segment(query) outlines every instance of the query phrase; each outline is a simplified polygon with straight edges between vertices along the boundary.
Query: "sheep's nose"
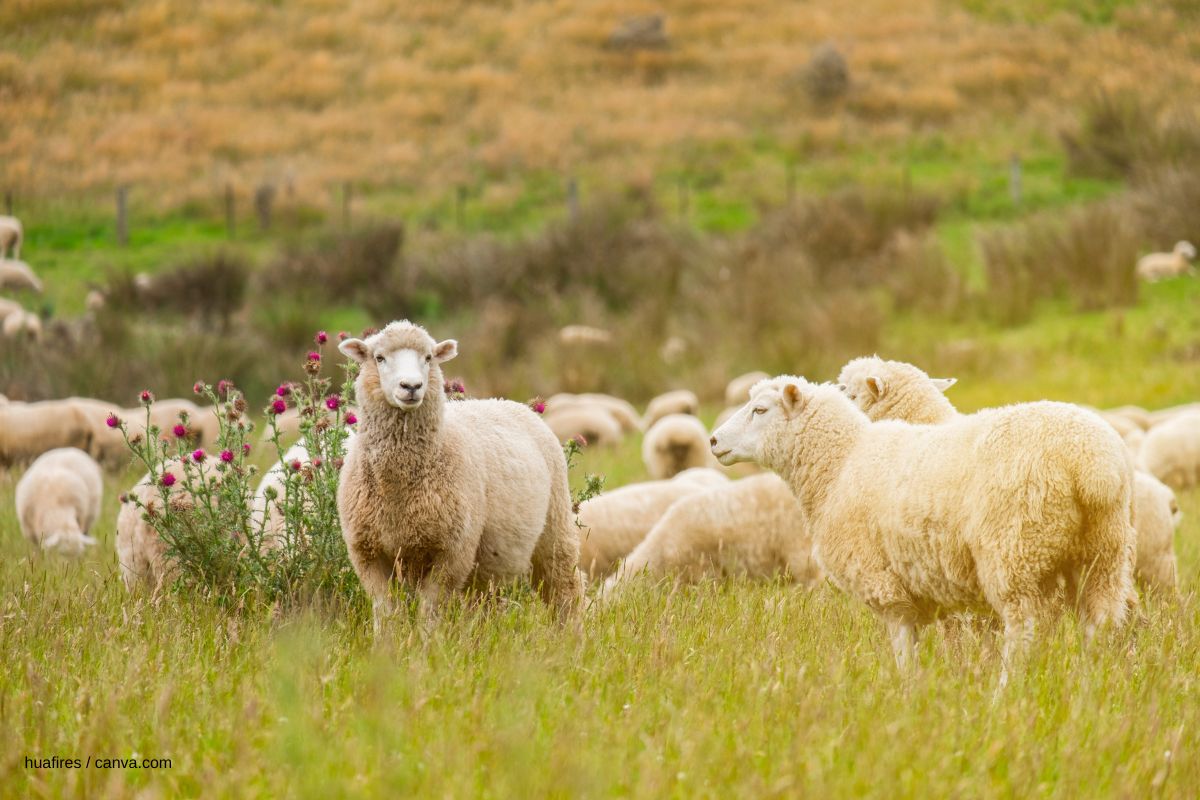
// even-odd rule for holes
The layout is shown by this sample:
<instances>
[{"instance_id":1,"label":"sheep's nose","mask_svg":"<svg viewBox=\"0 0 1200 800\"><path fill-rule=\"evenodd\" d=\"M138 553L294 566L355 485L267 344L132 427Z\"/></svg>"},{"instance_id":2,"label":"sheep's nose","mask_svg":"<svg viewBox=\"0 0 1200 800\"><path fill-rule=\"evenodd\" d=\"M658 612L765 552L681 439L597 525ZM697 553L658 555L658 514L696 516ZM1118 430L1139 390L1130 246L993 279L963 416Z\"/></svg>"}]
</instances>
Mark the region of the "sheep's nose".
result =
<instances>
[{"instance_id":1,"label":"sheep's nose","mask_svg":"<svg viewBox=\"0 0 1200 800\"><path fill-rule=\"evenodd\" d=\"M715 435L711 437L710 438L710 445L711 447L715 447L717 443L717 439L716 439Z\"/></svg>"},{"instance_id":2,"label":"sheep's nose","mask_svg":"<svg viewBox=\"0 0 1200 800\"><path fill-rule=\"evenodd\" d=\"M415 392L423 387L423 382L411 383L401 382L400 384L401 388L409 392Z\"/></svg>"}]
</instances>

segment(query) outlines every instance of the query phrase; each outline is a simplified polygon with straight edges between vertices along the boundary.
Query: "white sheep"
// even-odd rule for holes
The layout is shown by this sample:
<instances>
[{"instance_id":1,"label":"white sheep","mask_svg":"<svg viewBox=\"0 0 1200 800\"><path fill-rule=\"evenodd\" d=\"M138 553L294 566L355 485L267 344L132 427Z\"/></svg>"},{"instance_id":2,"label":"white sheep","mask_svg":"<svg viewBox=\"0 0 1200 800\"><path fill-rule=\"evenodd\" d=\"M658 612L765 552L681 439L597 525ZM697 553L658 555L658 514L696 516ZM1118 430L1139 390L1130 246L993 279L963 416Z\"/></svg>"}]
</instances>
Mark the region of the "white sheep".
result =
<instances>
[{"instance_id":1,"label":"white sheep","mask_svg":"<svg viewBox=\"0 0 1200 800\"><path fill-rule=\"evenodd\" d=\"M670 414L677 414L696 415L699 410L699 402L697 396L689 390L677 390L662 394L652 399L648 405L642 421L642 430L648 430L661 419Z\"/></svg>"},{"instance_id":2,"label":"white sheep","mask_svg":"<svg viewBox=\"0 0 1200 800\"><path fill-rule=\"evenodd\" d=\"M667 479L689 468L715 466L708 445L709 433L697 417L684 414L672 414L663 417L647 430L642 442L642 458L648 474L653 479Z\"/></svg>"},{"instance_id":3,"label":"white sheep","mask_svg":"<svg viewBox=\"0 0 1200 800\"><path fill-rule=\"evenodd\" d=\"M1101 414L1109 416L1119 416L1145 430L1149 430L1153 425L1153 419L1152 414L1142 407L1134 405L1124 405L1104 410Z\"/></svg>"},{"instance_id":4,"label":"white sheep","mask_svg":"<svg viewBox=\"0 0 1200 800\"><path fill-rule=\"evenodd\" d=\"M0 406L0 466L10 466L29 462L46 452L57 448L72 447L90 452L93 428L89 419L82 409L72 403L61 401L46 401L34 403L11 403Z\"/></svg>"},{"instance_id":5,"label":"white sheep","mask_svg":"<svg viewBox=\"0 0 1200 800\"><path fill-rule=\"evenodd\" d=\"M1140 258L1137 263L1136 272L1139 278L1152 282L1176 276L1192 270L1190 261L1196 257L1196 250L1192 244L1186 241L1178 241L1170 253L1151 253Z\"/></svg>"},{"instance_id":6,"label":"white sheep","mask_svg":"<svg viewBox=\"0 0 1200 800\"><path fill-rule=\"evenodd\" d=\"M565 326L559 330L559 341L565 346L601 346L611 344L613 335L607 330L591 326L574 324Z\"/></svg>"},{"instance_id":7,"label":"white sheep","mask_svg":"<svg viewBox=\"0 0 1200 800\"><path fill-rule=\"evenodd\" d=\"M0 298L0 322L3 322L8 316L20 313L24 313L24 307L18 302L5 298Z\"/></svg>"},{"instance_id":8,"label":"white sheep","mask_svg":"<svg viewBox=\"0 0 1200 800\"><path fill-rule=\"evenodd\" d=\"M684 496L728 483L728 478L717 470L699 468L683 471L670 480L659 480L634 483L605 492L582 503L576 519L581 530L580 561L582 568L594 578L608 574L618 562L637 546L672 504Z\"/></svg>"},{"instance_id":9,"label":"white sheep","mask_svg":"<svg viewBox=\"0 0 1200 800\"><path fill-rule=\"evenodd\" d=\"M262 548L273 549L284 545L286 530L286 520L281 504L285 502L287 485L287 472L294 469L293 464L299 462L302 466L309 461L308 450L302 442L291 446L275 464L265 472L252 498L251 524L254 529L262 531ZM272 499L269 494L273 489L275 495Z\"/></svg>"},{"instance_id":10,"label":"white sheep","mask_svg":"<svg viewBox=\"0 0 1200 800\"><path fill-rule=\"evenodd\" d=\"M16 509L21 529L29 541L45 550L77 557L97 541L88 533L99 515L104 482L99 467L85 452L76 448L60 448L46 452L36 459L17 485L15 495Z\"/></svg>"},{"instance_id":11,"label":"white sheep","mask_svg":"<svg viewBox=\"0 0 1200 800\"><path fill-rule=\"evenodd\" d=\"M0 258L5 259L11 258L20 260L20 252L23 241L23 227L18 218L11 216L0 216Z\"/></svg>"},{"instance_id":12,"label":"white sheep","mask_svg":"<svg viewBox=\"0 0 1200 800\"><path fill-rule=\"evenodd\" d=\"M1196 402L1192 402L1148 412L1148 424L1145 426L1147 431L1173 419L1181 414L1200 411L1200 403Z\"/></svg>"},{"instance_id":13,"label":"white sheep","mask_svg":"<svg viewBox=\"0 0 1200 800\"><path fill-rule=\"evenodd\" d=\"M887 361L875 357L855 359L844 367L838 379L844 391L872 421L894 419L909 422L920 421L927 424L939 424L956 420L962 416L942 394L954 381L930 378L919 368L903 362ZM1134 471L1133 517L1137 540L1135 574L1144 584L1165 588L1166 565L1170 563L1171 589L1174 589L1174 569L1173 528L1163 534L1163 520L1172 518L1169 507L1175 504L1174 494L1164 486L1164 491L1154 488L1163 484L1140 469ZM1131 454L1136 456L1145 433L1123 414L1115 414L1112 421L1127 427L1122 439ZM1113 425L1120 436L1122 429Z\"/></svg>"},{"instance_id":14,"label":"white sheep","mask_svg":"<svg viewBox=\"0 0 1200 800\"><path fill-rule=\"evenodd\" d=\"M615 418L604 407L576 404L557 411L547 410L541 417L560 443L581 435L589 445L602 446L610 446L618 444L622 439L622 430Z\"/></svg>"},{"instance_id":15,"label":"white sheep","mask_svg":"<svg viewBox=\"0 0 1200 800\"><path fill-rule=\"evenodd\" d=\"M115 468L127 465L132 456L120 430L108 426L107 421L112 414L125 422L129 436L145 435L147 428L147 411L145 407L123 408L116 404L90 398L73 397L66 400L80 408L89 420L92 430L89 452L104 465ZM187 413L186 436L189 446L208 449L215 444L219 436L219 421L211 407L201 407L186 398L154 400L149 409L149 425L159 428L159 437L173 441L175 425L181 424L181 414Z\"/></svg>"},{"instance_id":16,"label":"white sheep","mask_svg":"<svg viewBox=\"0 0 1200 800\"><path fill-rule=\"evenodd\" d=\"M641 429L641 418L634 407L627 401L614 396L600 393L582 393L578 394L558 393L546 400L546 413L553 413L578 405L603 407L616 420L623 432L628 433Z\"/></svg>"},{"instance_id":17,"label":"white sheep","mask_svg":"<svg viewBox=\"0 0 1200 800\"><path fill-rule=\"evenodd\" d=\"M1157 425L1148 432L1139 451L1139 466L1175 490L1190 488L1200 483L1200 411L1178 413L1167 421Z\"/></svg>"},{"instance_id":18,"label":"white sheep","mask_svg":"<svg viewBox=\"0 0 1200 800\"><path fill-rule=\"evenodd\" d=\"M691 494L676 501L605 583L602 596L609 597L631 577L641 574L665 575L693 583L707 576L742 576L752 578L780 577L812 587L823 578L812 554L812 542L798 502L786 482L770 472Z\"/></svg>"},{"instance_id":19,"label":"white sheep","mask_svg":"<svg viewBox=\"0 0 1200 800\"><path fill-rule=\"evenodd\" d=\"M446 401L441 365L458 354L455 340L435 342L423 328L405 321L392 323L366 340L346 339L338 348L360 365L355 388L360 407L358 436L345 461L338 488L338 512L351 561L374 605L376 630L396 609L390 586L394 580L415 589L423 619L433 621L449 597L469 585L484 586L527 575L560 618L576 615L583 595L583 581L579 569L579 531L573 523L566 462L561 446L536 413L522 404L501 400Z\"/></svg>"},{"instance_id":20,"label":"white sheep","mask_svg":"<svg viewBox=\"0 0 1200 800\"><path fill-rule=\"evenodd\" d=\"M748 402L751 390L756 383L771 378L767 373L760 371L753 371L741 375L731 380L725 390L725 406L736 408Z\"/></svg>"},{"instance_id":21,"label":"white sheep","mask_svg":"<svg viewBox=\"0 0 1200 800\"><path fill-rule=\"evenodd\" d=\"M42 323L40 317L30 312L22 311L5 316L0 330L5 339L15 339L23 336L38 342L42 337Z\"/></svg>"},{"instance_id":22,"label":"white sheep","mask_svg":"<svg viewBox=\"0 0 1200 800\"><path fill-rule=\"evenodd\" d=\"M26 289L40 294L44 288L41 281L27 263L22 261L10 259L0 259L0 289Z\"/></svg>"},{"instance_id":23,"label":"white sheep","mask_svg":"<svg viewBox=\"0 0 1200 800\"><path fill-rule=\"evenodd\" d=\"M904 668L913 665L918 629L943 609L990 607L1005 623L1003 686L1013 652L1032 637L1035 621L1045 612L1060 612L1068 603L1056 590L1060 576L1067 581L1069 597L1078 596L1088 638L1103 624L1121 625L1137 598L1131 584L1135 538L1131 524L1132 464L1117 434L1091 413L1065 403L1039 402L983 411L939 425L917 425L891 420L872 423L837 386L811 384L801 378L783 376L756 385L750 402L714 434L711 447L723 465L751 459L779 473L791 486L810 526L817 562L836 584L865 603L887 622L898 663Z\"/></svg>"}]
</instances>

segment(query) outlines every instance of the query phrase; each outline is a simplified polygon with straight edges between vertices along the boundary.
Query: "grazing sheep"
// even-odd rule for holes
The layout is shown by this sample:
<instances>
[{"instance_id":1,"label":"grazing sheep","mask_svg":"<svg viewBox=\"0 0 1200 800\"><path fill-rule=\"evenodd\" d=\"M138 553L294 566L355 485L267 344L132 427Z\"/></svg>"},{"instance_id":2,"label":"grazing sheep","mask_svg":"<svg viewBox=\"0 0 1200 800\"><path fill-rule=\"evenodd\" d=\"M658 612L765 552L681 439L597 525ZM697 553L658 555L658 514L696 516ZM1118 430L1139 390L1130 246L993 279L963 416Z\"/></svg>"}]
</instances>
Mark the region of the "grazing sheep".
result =
<instances>
[{"instance_id":1,"label":"grazing sheep","mask_svg":"<svg viewBox=\"0 0 1200 800\"><path fill-rule=\"evenodd\" d=\"M559 393L550 397L546 402L546 413L553 413L577 405L600 406L614 417L623 432L627 433L641 429L641 419L635 408L629 402L617 397L600 393L583 393L579 394Z\"/></svg>"},{"instance_id":2,"label":"grazing sheep","mask_svg":"<svg viewBox=\"0 0 1200 800\"><path fill-rule=\"evenodd\" d=\"M441 364L457 356L456 341L435 342L423 328L405 321L394 322L370 338L343 340L338 349L361 365L355 388L360 407L358 436L345 461L338 488L338 511L351 562L374 604L376 629L396 608L390 588L394 579L416 590L423 619L432 622L451 595L471 585L485 586L527 575L560 618L577 614L584 586L579 569L579 532L574 526L566 463L561 446L536 413L522 404L501 400L445 400Z\"/></svg>"},{"instance_id":3,"label":"grazing sheep","mask_svg":"<svg viewBox=\"0 0 1200 800\"><path fill-rule=\"evenodd\" d=\"M47 401L35 403L10 403L0 407L0 466L10 466L29 462L46 452L59 448L72 447L90 452L93 429L89 419L82 409L72 403L61 401Z\"/></svg>"},{"instance_id":4,"label":"grazing sheep","mask_svg":"<svg viewBox=\"0 0 1200 800\"><path fill-rule=\"evenodd\" d=\"M725 392L725 406L737 408L748 402L751 388L759 382L771 378L767 373L760 371L752 371L739 376L731 380L727 385Z\"/></svg>"},{"instance_id":5,"label":"grazing sheep","mask_svg":"<svg viewBox=\"0 0 1200 800\"><path fill-rule=\"evenodd\" d=\"M20 260L20 252L23 241L23 227L18 218L11 216L0 216L0 258L5 259L11 258Z\"/></svg>"},{"instance_id":6,"label":"grazing sheep","mask_svg":"<svg viewBox=\"0 0 1200 800\"><path fill-rule=\"evenodd\" d=\"M696 417L685 414L672 414L662 418L646 431L642 445L642 458L648 473L652 479L667 479L689 468L713 466L713 460L708 447L708 431Z\"/></svg>"},{"instance_id":7,"label":"grazing sheep","mask_svg":"<svg viewBox=\"0 0 1200 800\"><path fill-rule=\"evenodd\" d=\"M58 448L44 453L35 460L16 487L15 498L16 509L21 529L29 541L45 550L78 557L97 541L87 533L99 515L103 484L100 468L85 452L76 448Z\"/></svg>"},{"instance_id":8,"label":"grazing sheep","mask_svg":"<svg viewBox=\"0 0 1200 800\"><path fill-rule=\"evenodd\" d=\"M88 312L94 313L98 312L107 306L107 298L104 292L96 289L92 289L87 294L85 298L85 307Z\"/></svg>"},{"instance_id":9,"label":"grazing sheep","mask_svg":"<svg viewBox=\"0 0 1200 800\"><path fill-rule=\"evenodd\" d=\"M3 322L9 315L24 313L24 308L18 302L4 298L0 298L0 322Z\"/></svg>"},{"instance_id":10,"label":"grazing sheep","mask_svg":"<svg viewBox=\"0 0 1200 800\"><path fill-rule=\"evenodd\" d=\"M1175 532L1182 518L1174 492L1167 486L1151 475L1139 470L1134 473L1134 521L1138 539L1135 571L1140 581L1145 585L1173 595L1178 590L1177 561L1174 546Z\"/></svg>"},{"instance_id":11,"label":"grazing sheep","mask_svg":"<svg viewBox=\"0 0 1200 800\"><path fill-rule=\"evenodd\" d=\"M671 505L682 497L727 483L728 479L720 471L709 469L688 469L671 479L633 483L601 494L580 504L577 520L581 530L581 566L592 577L602 576L610 572L622 558L637 546Z\"/></svg>"},{"instance_id":12,"label":"grazing sheep","mask_svg":"<svg viewBox=\"0 0 1200 800\"><path fill-rule=\"evenodd\" d=\"M1200 483L1200 412L1183 412L1154 427L1147 433L1139 453L1139 466L1172 488L1178 490L1190 488Z\"/></svg>"},{"instance_id":13,"label":"grazing sheep","mask_svg":"<svg viewBox=\"0 0 1200 800\"><path fill-rule=\"evenodd\" d=\"M602 594L609 598L628 578L640 574L667 575L694 582L708 576L738 575L753 578L783 577L812 587L823 578L812 554L812 542L797 500L785 481L770 472L691 494L675 502L606 582Z\"/></svg>"},{"instance_id":14,"label":"grazing sheep","mask_svg":"<svg viewBox=\"0 0 1200 800\"><path fill-rule=\"evenodd\" d=\"M903 669L913 665L918 629L944 609L989 607L1003 620L1005 631L1003 686L1007 680L1007 667L1016 648L1031 639L1035 622L1043 612L1059 612L1068 604L1057 588L1060 577L1066 577L1069 598L1077 593L1088 637L1105 624L1121 625L1136 600L1131 578L1135 539L1131 524L1132 464L1118 436L1091 413L1065 403L1039 402L983 411L938 425L917 425L891 420L872 423L837 386L811 384L801 378L782 376L757 385L748 404L712 436L712 450L724 465L751 459L779 473L791 486L809 523L817 562L836 584L865 603L887 623L898 662Z\"/></svg>"},{"instance_id":15,"label":"grazing sheep","mask_svg":"<svg viewBox=\"0 0 1200 800\"><path fill-rule=\"evenodd\" d=\"M1186 241L1181 241L1176 243L1171 253L1152 253L1142 257L1137 261L1136 272L1139 278L1151 282L1180 275L1191 270L1191 260L1196 257L1196 251L1193 245Z\"/></svg>"},{"instance_id":16,"label":"grazing sheep","mask_svg":"<svg viewBox=\"0 0 1200 800\"><path fill-rule=\"evenodd\" d=\"M13 339L24 336L36 341L40 340L42 336L42 321L37 315L30 312L21 311L4 316L2 327L2 334L5 339Z\"/></svg>"},{"instance_id":17,"label":"grazing sheep","mask_svg":"<svg viewBox=\"0 0 1200 800\"><path fill-rule=\"evenodd\" d=\"M26 289L38 293L43 292L43 284L26 262L4 258L0 262L0 289Z\"/></svg>"},{"instance_id":18,"label":"grazing sheep","mask_svg":"<svg viewBox=\"0 0 1200 800\"><path fill-rule=\"evenodd\" d=\"M256 490L252 501L251 524L255 530L262 529L262 546L266 549L273 549L283 545L286 523L285 516L279 504L285 500L287 481L286 472L294 462L307 463L309 458L307 449L303 443L297 443L289 448L283 455L263 476ZM272 499L267 496L270 489L275 490L276 498Z\"/></svg>"},{"instance_id":19,"label":"grazing sheep","mask_svg":"<svg viewBox=\"0 0 1200 800\"><path fill-rule=\"evenodd\" d=\"M132 498L136 497L146 510L141 509L132 499L124 499L117 518L115 546L118 563L126 588L131 591L140 585L157 590L170 580L173 568L166 556L167 544L145 518L146 511L159 514L163 508L163 492L157 484L151 482L151 474L147 474L126 493ZM177 463L170 463L164 473L174 475L175 485L167 491L167 499L173 509L182 511L191 507L194 502L190 494L183 490L185 469Z\"/></svg>"},{"instance_id":20,"label":"grazing sheep","mask_svg":"<svg viewBox=\"0 0 1200 800\"><path fill-rule=\"evenodd\" d=\"M560 329L559 336L560 343L565 346L580 346L607 345L612 342L612 334L608 331L600 328L584 325L567 325Z\"/></svg>"},{"instance_id":21,"label":"grazing sheep","mask_svg":"<svg viewBox=\"0 0 1200 800\"><path fill-rule=\"evenodd\" d=\"M1172 419L1184 413L1200 411L1200 403L1192 402L1148 412L1148 424L1146 428L1147 431Z\"/></svg>"},{"instance_id":22,"label":"grazing sheep","mask_svg":"<svg viewBox=\"0 0 1200 800\"><path fill-rule=\"evenodd\" d=\"M575 405L556 412L548 411L541 417L560 443L581 435L589 445L610 446L618 444L622 438L622 432L618 423L605 408L582 405Z\"/></svg>"},{"instance_id":23,"label":"grazing sheep","mask_svg":"<svg viewBox=\"0 0 1200 800\"><path fill-rule=\"evenodd\" d=\"M939 424L954 421L962 416L941 394L953 381L933 379L911 364L874 358L861 358L848 363L838 378L844 392L874 421L889 419L912 422L918 419L927 424ZM1164 536L1162 519L1170 519L1169 506L1175 503L1174 495L1165 487L1166 493L1154 489L1160 482L1141 470L1134 470L1133 516L1137 539L1135 574L1145 584L1164 588L1165 565L1169 562L1174 576L1173 529ZM1136 454L1144 434L1141 429L1121 415L1117 415L1129 428L1121 438L1132 455ZM879 398L869 388L870 380L883 388L883 397ZM1148 571L1143 573L1142 564L1147 564Z\"/></svg>"},{"instance_id":24,"label":"grazing sheep","mask_svg":"<svg viewBox=\"0 0 1200 800\"><path fill-rule=\"evenodd\" d=\"M696 415L699 410L699 400L693 392L686 390L677 390L660 395L652 399L648 405L642 421L642 430L648 430L663 417L672 414Z\"/></svg>"},{"instance_id":25,"label":"grazing sheep","mask_svg":"<svg viewBox=\"0 0 1200 800\"><path fill-rule=\"evenodd\" d=\"M1102 413L1106 416L1115 416L1120 417L1134 424L1143 430L1149 430L1153 425L1153 418L1150 412L1140 406L1130 405L1125 405L1108 409Z\"/></svg>"},{"instance_id":26,"label":"grazing sheep","mask_svg":"<svg viewBox=\"0 0 1200 800\"><path fill-rule=\"evenodd\" d=\"M89 452L104 465L111 468L118 468L129 464L131 454L120 430L107 425L108 416L113 415L126 422L129 435L146 434L147 410L143 407L123 408L115 404L89 398L73 397L66 400L81 408L93 428ZM219 438L219 422L211 408L202 408L190 400L168 398L152 402L149 411L149 424L159 429L160 438L174 439L173 428L181 422L181 414L186 413L188 417L186 438L190 447L211 448Z\"/></svg>"}]
</instances>

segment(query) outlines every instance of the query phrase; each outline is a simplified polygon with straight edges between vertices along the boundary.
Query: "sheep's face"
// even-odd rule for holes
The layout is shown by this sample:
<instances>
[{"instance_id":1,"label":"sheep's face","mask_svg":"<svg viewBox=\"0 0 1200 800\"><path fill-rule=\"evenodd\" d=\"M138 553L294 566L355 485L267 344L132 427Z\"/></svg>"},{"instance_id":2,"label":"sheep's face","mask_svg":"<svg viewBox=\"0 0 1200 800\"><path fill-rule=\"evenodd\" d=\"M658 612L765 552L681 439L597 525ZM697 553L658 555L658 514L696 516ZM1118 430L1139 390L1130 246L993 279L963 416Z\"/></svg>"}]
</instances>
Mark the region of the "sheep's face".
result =
<instances>
[{"instance_id":1,"label":"sheep's face","mask_svg":"<svg viewBox=\"0 0 1200 800\"><path fill-rule=\"evenodd\" d=\"M778 380L760 382L752 391L750 401L735 413L713 433L710 442L713 455L725 466L744 461L762 461L762 444L767 437L773 435L778 426L796 413L803 404L801 390L799 384Z\"/></svg>"},{"instance_id":2,"label":"sheep's face","mask_svg":"<svg viewBox=\"0 0 1200 800\"><path fill-rule=\"evenodd\" d=\"M942 393L955 384L955 378L930 378L917 368L895 362L886 362L881 359L872 357L855 359L847 364L839 374L837 386L850 400L873 421L886 413L885 409L877 409L879 416L870 413L888 394L892 384L898 380L900 385L911 385L914 380L925 381Z\"/></svg>"},{"instance_id":3,"label":"sheep's face","mask_svg":"<svg viewBox=\"0 0 1200 800\"><path fill-rule=\"evenodd\" d=\"M440 369L434 367L457 356L457 344L453 339L436 343L427 337L417 342L412 336L398 342L387 336L375 336L367 340L347 339L339 345L339 350L362 365L364 376L372 372L377 376L380 395L391 406L409 412L420 407L430 389L431 373L438 384L432 390L442 392Z\"/></svg>"},{"instance_id":4,"label":"sheep's face","mask_svg":"<svg viewBox=\"0 0 1200 800\"><path fill-rule=\"evenodd\" d=\"M1185 259L1190 261L1196 258L1197 253L1195 248L1190 242L1184 241L1179 241L1175 247L1175 251Z\"/></svg>"},{"instance_id":5,"label":"sheep's face","mask_svg":"<svg viewBox=\"0 0 1200 800\"><path fill-rule=\"evenodd\" d=\"M49 534L42 539L42 548L47 551L70 557L80 557L90 547L96 545L96 539L86 534L82 534L75 530L65 530Z\"/></svg>"}]
</instances>

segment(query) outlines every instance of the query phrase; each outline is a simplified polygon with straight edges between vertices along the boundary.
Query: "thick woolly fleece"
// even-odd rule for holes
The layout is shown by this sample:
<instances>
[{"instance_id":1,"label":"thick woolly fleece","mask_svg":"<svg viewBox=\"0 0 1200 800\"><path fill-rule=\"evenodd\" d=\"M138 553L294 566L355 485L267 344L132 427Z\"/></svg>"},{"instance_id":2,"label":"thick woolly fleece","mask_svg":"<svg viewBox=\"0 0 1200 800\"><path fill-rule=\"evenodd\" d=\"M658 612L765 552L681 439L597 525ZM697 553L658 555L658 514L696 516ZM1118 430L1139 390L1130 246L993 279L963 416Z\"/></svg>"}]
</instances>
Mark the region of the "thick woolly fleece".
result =
<instances>
[{"instance_id":1,"label":"thick woolly fleece","mask_svg":"<svg viewBox=\"0 0 1200 800\"><path fill-rule=\"evenodd\" d=\"M708 445L709 434L698 418L685 414L671 414L662 418L646 431L642 445L643 462L650 477L656 480L668 479L688 469L716 466Z\"/></svg>"},{"instance_id":2,"label":"thick woolly fleece","mask_svg":"<svg viewBox=\"0 0 1200 800\"><path fill-rule=\"evenodd\" d=\"M100 467L88 454L76 448L62 448L46 452L36 459L18 483L15 492L15 502L19 523L23 533L30 542L43 548L69 555L78 555L95 542L88 533L99 514L103 485Z\"/></svg>"}]
</instances>

